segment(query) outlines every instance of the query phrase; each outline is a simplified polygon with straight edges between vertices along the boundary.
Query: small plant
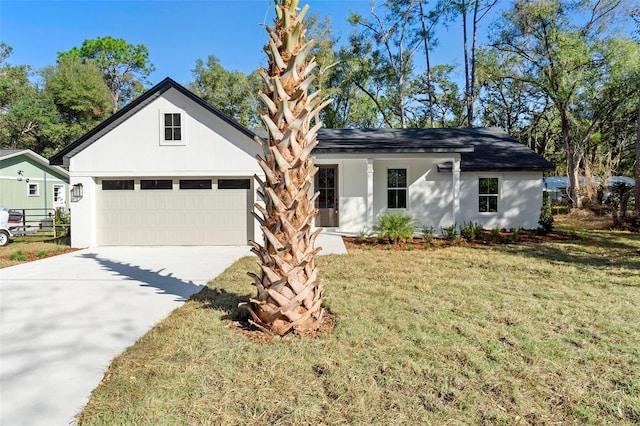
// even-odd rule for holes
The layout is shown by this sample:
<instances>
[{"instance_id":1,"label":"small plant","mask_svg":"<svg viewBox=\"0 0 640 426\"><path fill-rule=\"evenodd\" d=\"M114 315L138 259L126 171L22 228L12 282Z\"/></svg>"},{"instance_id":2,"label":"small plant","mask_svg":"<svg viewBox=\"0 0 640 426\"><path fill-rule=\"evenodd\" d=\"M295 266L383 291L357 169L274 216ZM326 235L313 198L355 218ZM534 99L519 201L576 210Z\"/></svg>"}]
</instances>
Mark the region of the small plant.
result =
<instances>
[{"instance_id":1,"label":"small plant","mask_svg":"<svg viewBox=\"0 0 640 426\"><path fill-rule=\"evenodd\" d=\"M394 244L401 242L406 242L406 240L412 237L415 231L415 220L410 216L402 214L386 213L378 217L373 229L377 233L379 238L386 239L389 243Z\"/></svg>"},{"instance_id":2,"label":"small plant","mask_svg":"<svg viewBox=\"0 0 640 426\"><path fill-rule=\"evenodd\" d=\"M68 234L70 221L70 214L62 208L56 208L54 218L54 222L56 226L56 235L60 236L64 236Z\"/></svg>"},{"instance_id":3,"label":"small plant","mask_svg":"<svg viewBox=\"0 0 640 426\"><path fill-rule=\"evenodd\" d=\"M393 245L392 244L388 244L385 246L386 250L391 250L393 249Z\"/></svg>"},{"instance_id":4,"label":"small plant","mask_svg":"<svg viewBox=\"0 0 640 426\"><path fill-rule=\"evenodd\" d=\"M455 223L452 225L447 227L443 227L442 226L441 231L444 236L446 240L451 241L455 240L459 236L457 231L457 227Z\"/></svg>"},{"instance_id":5,"label":"small plant","mask_svg":"<svg viewBox=\"0 0 640 426\"><path fill-rule=\"evenodd\" d=\"M359 230L358 234L358 238L361 240L363 240L367 238L370 234L370 232L368 228L367 227L363 227Z\"/></svg>"},{"instance_id":6,"label":"small plant","mask_svg":"<svg viewBox=\"0 0 640 426\"><path fill-rule=\"evenodd\" d=\"M434 247L437 248L441 247L442 245L443 244L439 241L434 241L433 244Z\"/></svg>"},{"instance_id":7,"label":"small plant","mask_svg":"<svg viewBox=\"0 0 640 426\"><path fill-rule=\"evenodd\" d=\"M431 243L429 242L425 242L423 245L423 249L425 250L429 250L431 247Z\"/></svg>"},{"instance_id":8,"label":"small plant","mask_svg":"<svg viewBox=\"0 0 640 426\"><path fill-rule=\"evenodd\" d=\"M36 252L36 256L39 258L42 258L46 256L47 254L48 253L44 250L43 250Z\"/></svg>"},{"instance_id":9,"label":"small plant","mask_svg":"<svg viewBox=\"0 0 640 426\"><path fill-rule=\"evenodd\" d=\"M13 252L10 256L10 260L17 261L27 261L27 257L24 254L22 250L17 250L19 251Z\"/></svg>"},{"instance_id":10,"label":"small plant","mask_svg":"<svg viewBox=\"0 0 640 426\"><path fill-rule=\"evenodd\" d=\"M538 231L541 235L545 235L553 230L553 226L554 220L548 192L544 191L543 194L543 201L540 215L538 223L539 225Z\"/></svg>"},{"instance_id":11,"label":"small plant","mask_svg":"<svg viewBox=\"0 0 640 426\"><path fill-rule=\"evenodd\" d=\"M406 250L409 251L413 251L414 249L415 248L413 244L409 244L406 246Z\"/></svg>"},{"instance_id":12,"label":"small plant","mask_svg":"<svg viewBox=\"0 0 640 426\"><path fill-rule=\"evenodd\" d=\"M505 238L506 242L510 243L514 243L516 242L518 237L521 232L521 228L517 227L519 228L516 228L512 229L511 233Z\"/></svg>"},{"instance_id":13,"label":"small plant","mask_svg":"<svg viewBox=\"0 0 640 426\"><path fill-rule=\"evenodd\" d=\"M472 222L466 223L466 221L460 229L460 234L462 238L469 242L476 239L481 239L483 235L483 228L481 224Z\"/></svg>"},{"instance_id":14,"label":"small plant","mask_svg":"<svg viewBox=\"0 0 640 426\"><path fill-rule=\"evenodd\" d=\"M500 229L496 228L494 229L492 229L490 233L492 241L498 241L500 237Z\"/></svg>"},{"instance_id":15,"label":"small plant","mask_svg":"<svg viewBox=\"0 0 640 426\"><path fill-rule=\"evenodd\" d=\"M426 225L422 227L421 231L421 235L425 242L430 243L433 239L435 235L435 229L431 226L426 226Z\"/></svg>"}]
</instances>

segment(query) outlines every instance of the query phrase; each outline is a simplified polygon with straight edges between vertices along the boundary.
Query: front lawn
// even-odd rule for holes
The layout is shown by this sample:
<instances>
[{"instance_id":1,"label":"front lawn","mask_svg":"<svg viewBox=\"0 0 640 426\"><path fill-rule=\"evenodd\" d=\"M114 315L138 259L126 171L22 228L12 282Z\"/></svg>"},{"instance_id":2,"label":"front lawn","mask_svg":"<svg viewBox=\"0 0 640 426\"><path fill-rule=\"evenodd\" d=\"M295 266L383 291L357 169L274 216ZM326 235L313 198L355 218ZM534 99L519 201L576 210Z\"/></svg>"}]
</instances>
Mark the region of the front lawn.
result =
<instances>
[{"instance_id":1,"label":"front lawn","mask_svg":"<svg viewBox=\"0 0 640 426\"><path fill-rule=\"evenodd\" d=\"M256 267L253 258L242 259L210 284L209 288L176 311L115 360L79 418L81 424L218 425L441 424L632 424L640 422L640 235L587 229L575 233L583 239L514 245L456 247L433 251L357 250L348 255L319 257L327 305L339 320L334 331L313 339L292 339L256 345L236 329L237 305L255 293L245 272Z\"/></svg>"},{"instance_id":2,"label":"front lawn","mask_svg":"<svg viewBox=\"0 0 640 426\"><path fill-rule=\"evenodd\" d=\"M13 237L7 245L0 248L0 268L3 268L19 264L69 252L76 250L71 248L65 238L54 239L52 233L40 233L35 235Z\"/></svg>"}]
</instances>

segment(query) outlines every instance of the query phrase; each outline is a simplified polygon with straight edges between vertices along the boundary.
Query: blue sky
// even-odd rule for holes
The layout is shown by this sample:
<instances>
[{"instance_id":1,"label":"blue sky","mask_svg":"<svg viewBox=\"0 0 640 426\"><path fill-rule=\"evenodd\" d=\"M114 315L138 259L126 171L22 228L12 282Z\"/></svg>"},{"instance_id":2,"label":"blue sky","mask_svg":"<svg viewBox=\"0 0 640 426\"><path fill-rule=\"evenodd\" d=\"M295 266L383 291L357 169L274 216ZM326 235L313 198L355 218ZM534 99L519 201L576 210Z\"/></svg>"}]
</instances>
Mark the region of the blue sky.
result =
<instances>
[{"instance_id":1,"label":"blue sky","mask_svg":"<svg viewBox=\"0 0 640 426\"><path fill-rule=\"evenodd\" d=\"M248 73L267 64L262 48L268 37L262 23L272 24L273 18L272 0L154 0L50 0L46 1L24 0L1 0L0 5L0 39L14 49L9 61L13 64L27 64L37 69L54 64L58 53L81 45L84 40L108 35L126 40L132 44L145 44L149 50L151 61L157 70L148 78L153 85L168 76L183 84L192 81L192 71L198 58L205 60L210 55L216 55L226 69ZM367 16L371 0L301 0L302 5L309 3L312 12L317 12L321 17L330 16L335 34L345 42L352 28L345 20L351 10ZM462 63L462 43L458 25L450 29L440 28L440 46L435 53L434 63Z\"/></svg>"}]
</instances>

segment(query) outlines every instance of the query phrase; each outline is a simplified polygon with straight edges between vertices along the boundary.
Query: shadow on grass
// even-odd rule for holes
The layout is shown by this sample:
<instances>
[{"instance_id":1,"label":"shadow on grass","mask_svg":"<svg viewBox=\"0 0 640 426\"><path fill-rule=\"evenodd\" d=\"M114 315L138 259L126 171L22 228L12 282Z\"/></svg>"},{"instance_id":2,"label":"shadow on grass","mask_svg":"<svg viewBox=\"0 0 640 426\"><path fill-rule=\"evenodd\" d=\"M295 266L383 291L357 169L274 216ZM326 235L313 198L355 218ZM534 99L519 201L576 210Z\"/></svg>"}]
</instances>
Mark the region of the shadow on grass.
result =
<instances>
[{"instance_id":1,"label":"shadow on grass","mask_svg":"<svg viewBox=\"0 0 640 426\"><path fill-rule=\"evenodd\" d=\"M221 317L222 320L241 321L248 319L248 314L246 310L239 307L240 303L248 303L250 299L251 295L241 295L227 291L221 288L213 288L205 287L198 293L193 295L190 300L202 303L202 309L208 309L221 310L226 314Z\"/></svg>"},{"instance_id":2,"label":"shadow on grass","mask_svg":"<svg viewBox=\"0 0 640 426\"><path fill-rule=\"evenodd\" d=\"M556 241L552 243L534 244L524 244L510 247L510 252L541 259L552 262L560 262L575 265L580 265L603 268L612 268L616 269L615 275L622 277L638 277L637 284L631 287L640 287L640 234L587 232L582 239L567 241Z\"/></svg>"}]
</instances>

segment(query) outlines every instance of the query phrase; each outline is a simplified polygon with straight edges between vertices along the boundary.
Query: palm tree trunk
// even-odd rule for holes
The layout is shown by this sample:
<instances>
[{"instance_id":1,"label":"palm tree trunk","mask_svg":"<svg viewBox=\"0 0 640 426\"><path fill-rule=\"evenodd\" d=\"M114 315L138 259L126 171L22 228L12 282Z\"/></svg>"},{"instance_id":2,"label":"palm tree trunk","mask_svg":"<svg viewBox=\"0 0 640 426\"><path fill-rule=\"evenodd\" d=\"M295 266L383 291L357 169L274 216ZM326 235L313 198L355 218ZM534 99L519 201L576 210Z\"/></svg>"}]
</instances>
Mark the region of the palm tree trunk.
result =
<instances>
[{"instance_id":1,"label":"palm tree trunk","mask_svg":"<svg viewBox=\"0 0 640 426\"><path fill-rule=\"evenodd\" d=\"M315 61L306 57L314 41L306 41L303 19L308 7L297 13L298 0L276 0L275 28L266 27L271 38L264 49L269 59L269 68L260 70L264 89L258 93L266 109L259 112L268 134L267 140L258 139L264 153L256 158L265 175L264 181L255 176L260 186L257 192L263 204L255 203L254 215L259 222L264 236L263 245L252 241L252 251L257 255L261 271L260 275L249 272L257 289L257 295L247 306L254 323L263 330L279 335L294 331L305 332L319 328L323 317L322 300L322 287L318 281L318 272L313 259L320 249L313 246L320 229L312 230L314 218L318 211L315 205L316 196L311 191L314 176L318 169L310 161L311 150L317 145L316 134L321 125L318 113L331 101L322 101L318 91L309 94L316 67Z\"/></svg>"}]
</instances>

